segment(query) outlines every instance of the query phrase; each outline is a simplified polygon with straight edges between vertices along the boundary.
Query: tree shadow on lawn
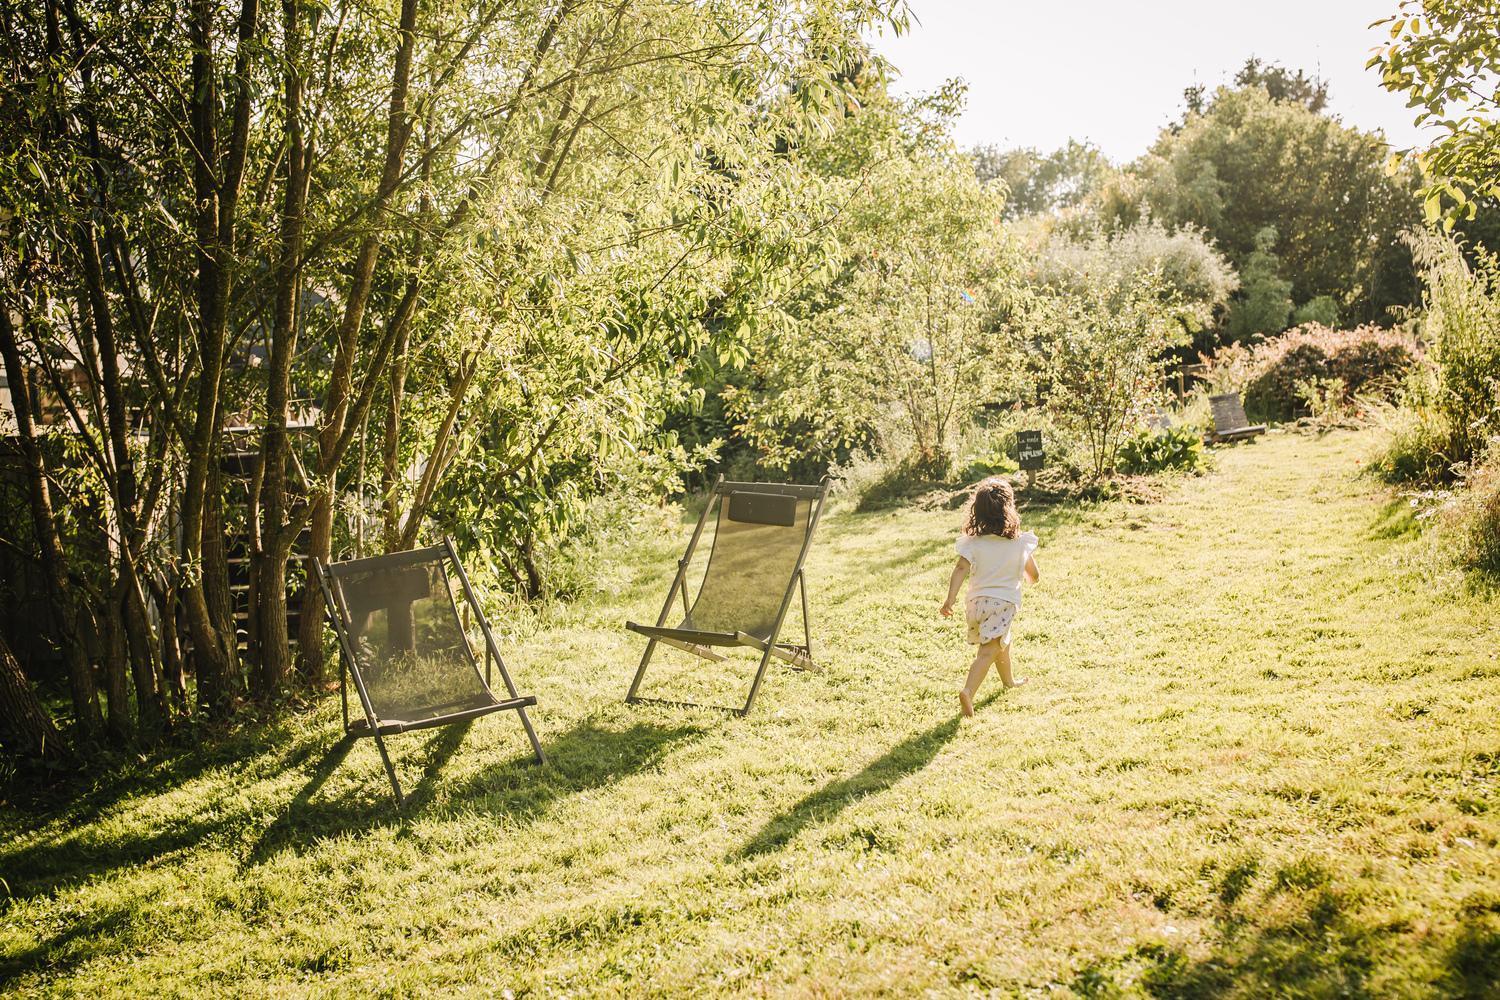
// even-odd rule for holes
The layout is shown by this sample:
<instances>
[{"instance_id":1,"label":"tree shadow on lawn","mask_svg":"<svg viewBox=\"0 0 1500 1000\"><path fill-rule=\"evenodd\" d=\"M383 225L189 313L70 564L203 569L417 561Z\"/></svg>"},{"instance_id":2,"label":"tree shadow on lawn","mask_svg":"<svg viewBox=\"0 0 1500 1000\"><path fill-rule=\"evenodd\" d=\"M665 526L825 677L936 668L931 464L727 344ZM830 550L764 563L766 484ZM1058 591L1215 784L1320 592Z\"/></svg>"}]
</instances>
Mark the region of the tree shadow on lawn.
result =
<instances>
[{"instance_id":1,"label":"tree shadow on lawn","mask_svg":"<svg viewBox=\"0 0 1500 1000\"><path fill-rule=\"evenodd\" d=\"M289 713L262 720L248 714L232 724L202 725L191 719L182 733L136 760L105 758L105 766L88 769L46 788L27 789L30 795L16 803L34 826L60 821L79 826L94 822L105 811L129 799L179 787L219 767L240 767L255 777L302 766L327 744L321 730L312 733L297 724L306 720L306 713Z\"/></svg>"},{"instance_id":2,"label":"tree shadow on lawn","mask_svg":"<svg viewBox=\"0 0 1500 1000\"><path fill-rule=\"evenodd\" d=\"M52 976L64 975L95 957L118 954L120 950L117 935L131 927L144 924L146 919L135 904L114 904L99 909L77 919L52 937L37 942L9 956L0 956L0 987L13 986L13 980L24 973L44 969Z\"/></svg>"},{"instance_id":3,"label":"tree shadow on lawn","mask_svg":"<svg viewBox=\"0 0 1500 1000\"><path fill-rule=\"evenodd\" d=\"M1121 979L1135 983L1148 996L1173 1000L1238 995L1380 997L1390 990L1434 990L1436 995L1464 998L1495 998L1500 964L1500 920L1472 909L1462 911L1455 933L1400 942L1395 950L1388 945L1392 936L1412 928L1363 921L1347 912L1344 897L1330 886L1316 886L1306 894L1307 908L1301 917L1265 926L1252 925L1242 917L1222 913L1213 925L1219 940L1201 957L1190 956L1186 950L1159 942L1146 942L1117 957L1092 963L1077 973L1069 987L1080 997L1112 997L1120 995ZM1380 955L1413 957L1411 977L1404 980L1396 969L1376 967ZM1436 972L1435 982L1426 981L1428 972Z\"/></svg>"},{"instance_id":4,"label":"tree shadow on lawn","mask_svg":"<svg viewBox=\"0 0 1500 1000\"><path fill-rule=\"evenodd\" d=\"M233 738L224 744L177 749L177 755L149 764L146 770L129 773L70 800L54 810L34 813L36 827L52 822L61 834L17 850L0 850L0 866L6 871L9 893L15 899L49 894L70 883L90 879L123 867L142 864L196 844L245 819L239 810L210 820L191 815L162 820L150 834L109 839L96 835L103 812L137 797L143 804L155 796L169 794L217 767L240 766L229 781L238 786L251 785L270 774L299 769L328 744L323 733L306 734L287 745L275 745L274 740L288 731L277 727L256 740ZM237 759L231 751L241 751Z\"/></svg>"},{"instance_id":5,"label":"tree shadow on lawn","mask_svg":"<svg viewBox=\"0 0 1500 1000\"><path fill-rule=\"evenodd\" d=\"M459 751L473 722L440 729L415 751L410 741L388 740L393 762L406 783L407 803L397 811L383 772L375 770L354 790L329 799L317 794L360 742L344 736L332 744L313 738L286 758L292 768L313 757L320 745L325 748L300 788L260 836L241 863L242 870L258 865L289 845L308 850L326 838L384 827L401 827L439 800L441 772ZM603 785L656 764L673 745L706 731L689 725L666 728L639 723L619 732L585 721L543 744L548 763L537 768L522 737L515 748L517 756L441 794L443 804L482 797L484 811L531 818L541 815L560 797ZM193 848L217 836L231 836L256 823L266 803L253 801L228 810L213 802L201 812L160 824L148 833L82 842L72 837L55 838L0 855L11 897L18 899L49 895L60 889ZM414 785L409 780L414 755L420 759L421 774Z\"/></svg>"},{"instance_id":6,"label":"tree shadow on lawn","mask_svg":"<svg viewBox=\"0 0 1500 1000\"><path fill-rule=\"evenodd\" d=\"M942 748L956 736L962 721L959 715L902 741L855 775L830 782L801 800L787 812L770 820L748 841L731 856L730 861L749 859L780 849L806 828L827 822L858 801L887 790L903 778L927 766ZM987 706L1002 693L997 689L977 703L976 707Z\"/></svg>"},{"instance_id":7,"label":"tree shadow on lawn","mask_svg":"<svg viewBox=\"0 0 1500 1000\"><path fill-rule=\"evenodd\" d=\"M567 796L598 788L656 766L672 748L706 733L706 727L687 725L665 727L641 722L616 731L586 720L543 744L548 763L538 768L528 752L441 792L442 804L463 803L476 811L534 821ZM442 729L424 745L421 777L409 790L406 806L398 812L382 773L375 772L358 793L320 800L317 793L347 758L356 741L345 736L327 749L280 816L263 833L240 865L246 872L289 846L305 852L327 838L385 827L404 828L409 820L438 802L441 771L457 752L473 722ZM5 857L12 897L18 899L51 893L67 883L89 879L192 847L220 833L229 833L253 820L253 808L186 823L147 836L123 839L86 855L78 844L40 845ZM141 912L151 901L140 895L132 901L79 914L53 936L0 961L0 982L43 967L52 975L62 975L97 955L118 951L117 933L148 917ZM400 774L403 755L398 740L391 751Z\"/></svg>"},{"instance_id":8,"label":"tree shadow on lawn","mask_svg":"<svg viewBox=\"0 0 1500 1000\"><path fill-rule=\"evenodd\" d=\"M253 805L225 811L218 802L207 802L203 811L158 822L150 833L86 839L66 835L0 855L13 899L48 895L72 883L90 880L126 867L144 865L249 824L257 813ZM392 800L372 795L365 801L340 800L336 807L310 803L313 795L349 754L353 741L345 736L329 747L325 739L315 737L306 739L280 758L277 773L298 769L317 754L319 747L325 748L305 786L292 801L290 810L311 809L318 814L335 811L341 816L340 826L346 829L392 810ZM420 802L430 795L430 787L444 763L452 756L467 729L468 724L440 734L428 741L423 777L412 795ZM159 780L144 791L146 795L167 794L180 786L175 768L171 782ZM240 773L227 780L238 787L265 777L266 766L257 763L250 777ZM71 833L91 833L90 820L79 816ZM274 822L267 836L285 821ZM198 774L208 768L188 769Z\"/></svg>"},{"instance_id":9,"label":"tree shadow on lawn","mask_svg":"<svg viewBox=\"0 0 1500 1000\"><path fill-rule=\"evenodd\" d=\"M461 783L447 797L448 801L465 800L474 811L531 821L540 818L562 799L583 792L595 790L657 767L673 749L700 738L709 731L707 726L692 724L660 725L638 722L623 729L606 728L587 718L545 744L546 763L540 768L521 760L489 768Z\"/></svg>"},{"instance_id":10,"label":"tree shadow on lawn","mask_svg":"<svg viewBox=\"0 0 1500 1000\"><path fill-rule=\"evenodd\" d=\"M1420 535L1422 528L1417 516L1417 509L1408 500L1398 497L1384 503L1369 530L1369 537L1378 540L1397 540Z\"/></svg>"},{"instance_id":11,"label":"tree shadow on lawn","mask_svg":"<svg viewBox=\"0 0 1500 1000\"><path fill-rule=\"evenodd\" d=\"M701 726L663 727L639 722L623 730L606 729L587 719L544 743L545 763L538 767L528 752L487 769L450 788L444 787L438 804L439 774L459 749L473 722L447 728L430 746L420 781L407 792L405 805L397 811L382 776L379 800L342 798L314 801L314 796L348 752L348 740L331 750L280 818L267 829L247 858L246 866L263 861L285 846L307 848L324 838L379 826L401 826L427 808L460 805L481 812L532 821L544 815L559 799L604 786L656 765L673 746L706 732ZM396 746L388 745L400 769Z\"/></svg>"}]
</instances>

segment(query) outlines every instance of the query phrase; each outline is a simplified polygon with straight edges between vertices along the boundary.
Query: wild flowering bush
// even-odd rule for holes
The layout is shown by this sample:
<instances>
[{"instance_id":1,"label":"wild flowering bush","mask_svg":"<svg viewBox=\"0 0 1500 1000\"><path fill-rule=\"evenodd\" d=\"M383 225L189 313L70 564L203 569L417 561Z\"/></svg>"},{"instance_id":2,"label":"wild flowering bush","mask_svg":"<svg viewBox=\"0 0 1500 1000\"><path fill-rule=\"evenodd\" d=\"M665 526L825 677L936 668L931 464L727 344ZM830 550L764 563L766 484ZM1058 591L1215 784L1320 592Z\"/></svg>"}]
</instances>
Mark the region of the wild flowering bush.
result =
<instances>
[{"instance_id":1,"label":"wild flowering bush","mask_svg":"<svg viewBox=\"0 0 1500 1000\"><path fill-rule=\"evenodd\" d=\"M1317 324L1308 324L1254 344L1228 346L1206 361L1210 366L1210 387L1215 391L1240 391L1249 417L1255 420L1289 420L1309 413L1307 386L1325 387L1342 383L1343 400L1326 400L1326 393L1319 396L1319 403L1350 403L1356 396L1375 396L1393 400L1399 393L1403 378L1422 355L1415 337L1409 333L1372 326L1338 330Z\"/></svg>"}]
</instances>

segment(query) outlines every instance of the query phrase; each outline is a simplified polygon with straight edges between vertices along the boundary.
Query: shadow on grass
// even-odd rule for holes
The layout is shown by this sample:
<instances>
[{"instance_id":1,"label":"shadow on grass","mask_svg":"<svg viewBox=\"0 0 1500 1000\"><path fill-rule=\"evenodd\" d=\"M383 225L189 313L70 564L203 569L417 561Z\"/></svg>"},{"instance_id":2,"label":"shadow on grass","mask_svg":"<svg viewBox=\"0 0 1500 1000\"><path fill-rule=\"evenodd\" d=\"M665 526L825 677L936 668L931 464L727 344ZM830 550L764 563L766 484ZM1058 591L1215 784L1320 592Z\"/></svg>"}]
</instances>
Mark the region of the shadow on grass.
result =
<instances>
[{"instance_id":1,"label":"shadow on grass","mask_svg":"<svg viewBox=\"0 0 1500 1000\"><path fill-rule=\"evenodd\" d=\"M1414 957L1406 984L1415 990L1425 967L1435 973L1435 982L1421 983L1435 995L1460 998L1496 998L1496 974L1500 967L1500 927L1494 916L1467 910L1461 916L1457 930L1446 937L1391 943L1398 930L1375 922L1365 922L1347 911L1343 896L1328 885L1316 885L1304 895L1305 911L1300 918L1263 926L1253 925L1240 916L1221 914L1214 927L1222 937L1206 954L1191 956L1184 949L1158 942L1145 942L1120 956L1091 964L1080 971L1069 986L1080 997L1115 997L1121 995L1123 981L1137 985L1145 995L1170 1000L1185 1000L1223 996L1330 996L1372 998L1387 995L1378 984L1385 978L1379 965Z\"/></svg>"},{"instance_id":2,"label":"shadow on grass","mask_svg":"<svg viewBox=\"0 0 1500 1000\"><path fill-rule=\"evenodd\" d=\"M266 720L247 712L230 723L201 724L197 719L189 720L168 741L137 758L109 752L76 775L64 776L49 787L25 789L29 796L16 802L35 825L62 819L75 826L91 823L107 810L131 798L188 783L216 768L248 765L258 773L300 767L326 744L322 737L300 738L307 731L297 725L307 717L290 711Z\"/></svg>"},{"instance_id":3,"label":"shadow on grass","mask_svg":"<svg viewBox=\"0 0 1500 1000\"><path fill-rule=\"evenodd\" d=\"M827 822L858 801L887 790L903 778L926 767L943 747L957 735L962 719L957 716L907 738L853 776L833 781L805 797L786 813L769 821L731 857L731 861L756 857L779 849L808 827ZM977 707L986 706L1000 695L996 690L979 702Z\"/></svg>"},{"instance_id":4,"label":"shadow on grass","mask_svg":"<svg viewBox=\"0 0 1500 1000\"><path fill-rule=\"evenodd\" d=\"M99 909L80 918L52 937L38 942L11 955L0 959L0 987L5 986L24 973L43 969L55 975L65 974L96 957L119 953L117 935L126 931L144 918L136 905L114 904Z\"/></svg>"},{"instance_id":5,"label":"shadow on grass","mask_svg":"<svg viewBox=\"0 0 1500 1000\"><path fill-rule=\"evenodd\" d=\"M642 723L617 732L585 721L543 745L549 762L538 768L522 738L516 742L514 758L448 790L440 780L441 773L461 748L472 722L439 730L416 748L411 740L393 739L387 743L407 791L407 804L398 812L383 773L374 770L355 790L329 799L317 795L354 749L356 741L343 737L331 745L318 737L305 739L285 753L268 753L275 771L258 762L250 774L227 778L235 784L253 783L260 775L298 769L314 760L304 784L276 813L242 861L242 869L256 866L286 847L307 850L324 838L387 826L404 826L409 819L434 806L480 797L485 811L527 817L539 816L559 797L604 785L630 773L654 766L672 745L703 733L701 728L682 726L666 729ZM0 854L10 897L20 899L51 894L64 887L150 863L222 836L233 836L258 823L266 804L263 795L229 809L212 801L199 811L154 822L149 831L108 837L90 828L86 819L63 835ZM174 768L147 788L137 788L143 796L167 794L178 786L181 772ZM410 774L416 761L422 772L413 785ZM86 840L71 834L90 832ZM375 754L373 745L359 751ZM124 798L116 788L110 797ZM207 768L186 768L194 774Z\"/></svg>"},{"instance_id":6,"label":"shadow on grass","mask_svg":"<svg viewBox=\"0 0 1500 1000\"><path fill-rule=\"evenodd\" d=\"M215 808L156 821L148 834L108 837L100 830L101 813L137 797L143 801L155 796L168 794L219 767L242 766L225 779L239 785L252 785L267 774L299 769L328 744L316 735L294 740L283 746L273 746L274 739L286 732L278 727L257 741L237 738L226 744L201 748L201 753L180 750L181 756L152 763L146 771L128 774L77 797L53 812L36 814L36 824L54 823L61 830L58 835L16 850L0 850L0 866L6 871L9 894L16 899L49 894L68 884L106 875L120 868L145 864L197 844L246 820L241 809L225 814ZM235 761L226 751L231 746L245 755Z\"/></svg>"},{"instance_id":7,"label":"shadow on grass","mask_svg":"<svg viewBox=\"0 0 1500 1000\"><path fill-rule=\"evenodd\" d=\"M524 759L489 768L458 785L446 797L447 801L465 800L474 811L516 819L533 820L547 813L559 799L612 784L632 775L655 769L674 748L699 738L708 730L704 726L685 724L666 726L638 722L620 730L602 727L592 720L585 720L545 743L546 764L540 767Z\"/></svg>"},{"instance_id":8,"label":"shadow on grass","mask_svg":"<svg viewBox=\"0 0 1500 1000\"><path fill-rule=\"evenodd\" d=\"M420 779L406 790L406 803L398 811L381 774L380 797L315 800L316 793L349 752L348 739L331 749L280 818L267 829L246 860L246 867L265 860L284 847L308 848L321 839L380 826L401 826L425 810L461 805L478 812L529 821L546 814L560 798L603 787L636 772L655 767L673 746L704 733L701 727L681 726L666 728L640 722L624 730L610 730L586 720L544 743L546 763L538 767L524 743L518 744L516 756L451 786L440 786L439 775L460 748L473 722L449 727L428 743ZM400 771L399 740L387 742Z\"/></svg>"},{"instance_id":9,"label":"shadow on grass","mask_svg":"<svg viewBox=\"0 0 1500 1000\"><path fill-rule=\"evenodd\" d=\"M440 773L458 751L474 724L473 720L442 728L428 740L423 750L422 772L416 783L404 782L405 803L398 809L382 772L377 786L366 790L375 795L314 801L316 794L344 761L357 742L368 742L371 752L378 753L372 741L362 741L346 736L329 748L280 817L267 827L241 866L248 869L274 855L280 848L290 845L305 845L324 837L383 824L398 825L433 801ZM401 778L403 756L409 760L411 751L402 754L402 739L387 739L387 748Z\"/></svg>"},{"instance_id":10,"label":"shadow on grass","mask_svg":"<svg viewBox=\"0 0 1500 1000\"><path fill-rule=\"evenodd\" d=\"M300 787L242 860L241 871L247 871L289 849L308 851L327 838L387 827L403 828L417 814L457 803L480 813L534 821L567 796L595 789L657 766L671 749L706 732L704 727L686 725L663 727L641 722L617 731L586 720L543 745L548 762L538 768L522 738L515 758L448 788L439 779L444 768L460 750L473 722L445 728L428 739L419 751L392 739L389 747L408 788L406 807L397 811L382 772L375 772L356 792L329 799L318 798L321 789L346 760L357 741L346 737L325 748ZM231 835L256 821L260 812L253 803L231 812L208 810L212 818L191 817L143 836L123 837L100 847L69 841L46 843L2 856L13 899L52 893L64 885L92 879L132 865L142 865L222 835ZM96 956L119 951L121 933L148 917L149 898L137 897L131 902L83 912L52 936L0 960L0 982L43 967L52 975L63 974ZM421 777L412 785L409 778L413 755L421 758ZM312 758L317 742L309 749L297 759Z\"/></svg>"},{"instance_id":11,"label":"shadow on grass","mask_svg":"<svg viewBox=\"0 0 1500 1000\"><path fill-rule=\"evenodd\" d=\"M1421 525L1416 516L1416 511L1408 501L1398 497L1391 500L1383 505L1370 528L1369 534L1372 539L1383 540L1396 540L1419 535L1421 531Z\"/></svg>"}]
</instances>

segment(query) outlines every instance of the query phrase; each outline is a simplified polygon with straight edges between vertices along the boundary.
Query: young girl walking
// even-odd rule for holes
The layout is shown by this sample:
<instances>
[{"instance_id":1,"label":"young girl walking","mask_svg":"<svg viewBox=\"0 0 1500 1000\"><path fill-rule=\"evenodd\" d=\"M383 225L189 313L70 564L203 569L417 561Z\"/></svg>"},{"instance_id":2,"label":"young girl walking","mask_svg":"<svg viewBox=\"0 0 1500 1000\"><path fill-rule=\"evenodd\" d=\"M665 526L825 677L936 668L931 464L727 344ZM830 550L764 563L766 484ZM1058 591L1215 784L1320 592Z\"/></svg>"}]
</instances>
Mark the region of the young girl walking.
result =
<instances>
[{"instance_id":1,"label":"young girl walking","mask_svg":"<svg viewBox=\"0 0 1500 1000\"><path fill-rule=\"evenodd\" d=\"M996 665L1005 688L1010 689L1026 682L1013 678L1010 654L1010 627L1021 603L1022 582L1036 583L1040 574L1033 554L1039 543L1036 534L1021 531L1011 483L995 476L978 484L967 510L964 527L957 543L958 557L950 577L947 597L939 612L948 618L965 577L969 578L965 610L969 643L979 646L958 699L964 716L973 716L973 698L992 664Z\"/></svg>"}]
</instances>

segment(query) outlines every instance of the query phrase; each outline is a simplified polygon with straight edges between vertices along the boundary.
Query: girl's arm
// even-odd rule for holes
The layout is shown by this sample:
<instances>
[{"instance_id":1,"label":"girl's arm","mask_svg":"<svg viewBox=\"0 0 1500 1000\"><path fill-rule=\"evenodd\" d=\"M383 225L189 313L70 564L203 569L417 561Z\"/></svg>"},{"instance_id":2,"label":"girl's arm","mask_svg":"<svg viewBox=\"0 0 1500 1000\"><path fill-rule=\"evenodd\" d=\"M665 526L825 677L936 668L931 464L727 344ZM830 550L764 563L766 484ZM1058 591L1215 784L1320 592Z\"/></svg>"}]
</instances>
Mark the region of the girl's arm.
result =
<instances>
[{"instance_id":1,"label":"girl's arm","mask_svg":"<svg viewBox=\"0 0 1500 1000\"><path fill-rule=\"evenodd\" d=\"M958 557L950 577L947 597L940 609L940 614L945 617L951 616L954 603L964 580L969 573L969 561L963 557Z\"/></svg>"},{"instance_id":2,"label":"girl's arm","mask_svg":"<svg viewBox=\"0 0 1500 1000\"><path fill-rule=\"evenodd\" d=\"M1039 568L1035 560L1033 555L1028 555L1026 564L1024 568L1024 574L1027 582L1033 584L1037 583L1039 579Z\"/></svg>"}]
</instances>

